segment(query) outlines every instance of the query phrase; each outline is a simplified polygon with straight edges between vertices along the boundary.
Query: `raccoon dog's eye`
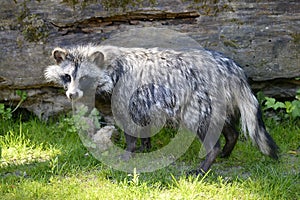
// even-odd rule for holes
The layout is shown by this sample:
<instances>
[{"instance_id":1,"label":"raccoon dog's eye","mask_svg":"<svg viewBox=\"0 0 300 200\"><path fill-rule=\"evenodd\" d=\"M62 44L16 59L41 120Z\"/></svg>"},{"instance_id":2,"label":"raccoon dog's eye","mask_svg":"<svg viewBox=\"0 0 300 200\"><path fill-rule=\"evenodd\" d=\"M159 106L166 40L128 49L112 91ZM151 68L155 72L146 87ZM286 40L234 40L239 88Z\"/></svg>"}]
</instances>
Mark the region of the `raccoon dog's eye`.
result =
<instances>
[{"instance_id":1,"label":"raccoon dog's eye","mask_svg":"<svg viewBox=\"0 0 300 200\"><path fill-rule=\"evenodd\" d=\"M63 82L67 83L71 82L71 76L68 74L64 74L66 75L62 76Z\"/></svg>"}]
</instances>

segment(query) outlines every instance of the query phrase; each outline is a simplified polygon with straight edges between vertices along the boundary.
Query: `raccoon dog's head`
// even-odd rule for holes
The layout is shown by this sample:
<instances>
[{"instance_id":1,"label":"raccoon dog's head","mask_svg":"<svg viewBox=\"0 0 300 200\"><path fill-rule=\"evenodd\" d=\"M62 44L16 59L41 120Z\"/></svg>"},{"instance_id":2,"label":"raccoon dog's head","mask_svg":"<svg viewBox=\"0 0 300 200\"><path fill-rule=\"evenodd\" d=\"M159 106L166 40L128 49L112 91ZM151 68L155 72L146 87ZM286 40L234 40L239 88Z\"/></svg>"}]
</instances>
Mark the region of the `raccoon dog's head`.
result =
<instances>
[{"instance_id":1,"label":"raccoon dog's head","mask_svg":"<svg viewBox=\"0 0 300 200\"><path fill-rule=\"evenodd\" d=\"M56 65L53 65L46 68L45 72L45 76L48 81L57 83L63 86L66 91L66 94L69 99L76 100L81 98L87 90L93 87L97 84L98 77L101 77L102 72L101 68L103 67L104 60L104 56L102 52L98 51L93 52L86 49L72 49L68 50L60 48L55 48L52 53L52 57L56 60Z\"/></svg>"}]
</instances>

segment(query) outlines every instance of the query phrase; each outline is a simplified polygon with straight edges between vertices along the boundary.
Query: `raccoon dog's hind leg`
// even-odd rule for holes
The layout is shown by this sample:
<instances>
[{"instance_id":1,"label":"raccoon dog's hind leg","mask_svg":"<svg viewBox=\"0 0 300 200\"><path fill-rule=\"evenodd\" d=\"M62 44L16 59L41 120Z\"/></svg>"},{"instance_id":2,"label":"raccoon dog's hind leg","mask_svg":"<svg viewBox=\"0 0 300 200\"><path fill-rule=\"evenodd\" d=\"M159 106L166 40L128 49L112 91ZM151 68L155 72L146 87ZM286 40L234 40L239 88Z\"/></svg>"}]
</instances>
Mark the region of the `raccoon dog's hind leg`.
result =
<instances>
[{"instance_id":1,"label":"raccoon dog's hind leg","mask_svg":"<svg viewBox=\"0 0 300 200\"><path fill-rule=\"evenodd\" d=\"M201 164L200 169L196 170L196 174L198 175L199 174L203 174L207 172L213 163L220 152L220 144L219 139L216 144L214 146L207 154L204 161Z\"/></svg>"},{"instance_id":2,"label":"raccoon dog's hind leg","mask_svg":"<svg viewBox=\"0 0 300 200\"><path fill-rule=\"evenodd\" d=\"M239 134L235 127L237 122L236 120L230 120L232 121L227 121L224 125L222 132L225 138L226 143L225 144L220 155L220 157L229 157L237 141ZM197 174L203 174L207 172L219 154L221 149L219 140L217 140L216 144L211 148L211 144L207 146L206 147L204 143L204 146L207 152L205 159L201 164L199 169L193 171L190 173ZM203 142L206 135L207 134L203 134L204 131L208 131L203 128L198 131L198 135L203 144Z\"/></svg>"},{"instance_id":3,"label":"raccoon dog's hind leg","mask_svg":"<svg viewBox=\"0 0 300 200\"><path fill-rule=\"evenodd\" d=\"M226 142L224 146L220 155L221 158L229 157L237 142L239 134L240 133L236 130L237 120L233 119L231 120L226 122L223 128L222 132L225 138L225 142Z\"/></svg>"},{"instance_id":4,"label":"raccoon dog's hind leg","mask_svg":"<svg viewBox=\"0 0 300 200\"><path fill-rule=\"evenodd\" d=\"M220 151L220 143L218 139L217 141L211 149L211 146L209 145L207 145L203 143L205 137L201 137L204 135L202 133L200 139L201 141L204 145L205 149L207 153L204 161L201 162L200 167L199 169L193 170L188 173L190 174L194 174L199 175L197 174L202 174L202 175L206 173L214 162L218 155L219 155ZM198 135L199 137L199 134Z\"/></svg>"},{"instance_id":5,"label":"raccoon dog's hind leg","mask_svg":"<svg viewBox=\"0 0 300 200\"><path fill-rule=\"evenodd\" d=\"M220 123L215 122L212 116L212 112L216 112L212 108L211 100L207 97L205 92L201 93L196 93L196 97L197 101L192 102L190 106L186 107L184 119L185 123L190 124L190 129L196 132L198 137L201 141L204 146L206 153L205 160L200 164L200 168L196 170L189 172L191 174L205 174L209 169L213 163L220 152L220 147L219 136L217 132L219 131L217 126ZM194 116L198 116L197 120ZM196 120L190 120L194 118Z\"/></svg>"}]
</instances>

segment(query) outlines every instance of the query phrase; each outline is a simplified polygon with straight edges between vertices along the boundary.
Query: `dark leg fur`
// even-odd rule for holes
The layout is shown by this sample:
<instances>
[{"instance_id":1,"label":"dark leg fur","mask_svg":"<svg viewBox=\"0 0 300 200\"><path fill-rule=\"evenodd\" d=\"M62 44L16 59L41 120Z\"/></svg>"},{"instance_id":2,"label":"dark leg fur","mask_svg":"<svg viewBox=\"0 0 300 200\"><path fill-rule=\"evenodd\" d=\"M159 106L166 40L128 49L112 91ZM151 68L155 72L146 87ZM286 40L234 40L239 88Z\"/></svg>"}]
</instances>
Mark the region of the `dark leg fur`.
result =
<instances>
[{"instance_id":1,"label":"dark leg fur","mask_svg":"<svg viewBox=\"0 0 300 200\"><path fill-rule=\"evenodd\" d=\"M147 151L146 152L150 150L151 148L151 138L141 138L141 147L139 148L139 152L143 152Z\"/></svg>"},{"instance_id":2,"label":"dark leg fur","mask_svg":"<svg viewBox=\"0 0 300 200\"><path fill-rule=\"evenodd\" d=\"M224 146L220 155L220 157L225 158L225 157L229 157L237 141L239 134L239 132L235 129L234 124L232 124L226 123L223 128L223 130L222 132L225 138L226 142Z\"/></svg>"},{"instance_id":3,"label":"dark leg fur","mask_svg":"<svg viewBox=\"0 0 300 200\"><path fill-rule=\"evenodd\" d=\"M126 151L125 153L121 155L121 159L125 161L127 161L132 157L132 153L136 150L136 146L137 138L125 133L124 132L126 143Z\"/></svg>"},{"instance_id":4,"label":"dark leg fur","mask_svg":"<svg viewBox=\"0 0 300 200\"><path fill-rule=\"evenodd\" d=\"M151 138L141 138L141 144L140 148L137 148L136 146L137 138L130 135L125 134L126 142L126 151L134 153L135 152L140 152L149 151L151 147Z\"/></svg>"},{"instance_id":5,"label":"dark leg fur","mask_svg":"<svg viewBox=\"0 0 300 200\"><path fill-rule=\"evenodd\" d=\"M220 145L219 141L218 141L213 148L209 153L208 152L205 159L201 164L201 165L199 169L190 171L189 174L194 175L200 175L198 174L204 175L209 169L213 163L220 152Z\"/></svg>"},{"instance_id":6,"label":"dark leg fur","mask_svg":"<svg viewBox=\"0 0 300 200\"><path fill-rule=\"evenodd\" d=\"M206 156L205 160L201 163L201 172L202 170L205 174L207 172L213 163L220 152L220 145L219 141L218 141L213 148Z\"/></svg>"},{"instance_id":7,"label":"dark leg fur","mask_svg":"<svg viewBox=\"0 0 300 200\"><path fill-rule=\"evenodd\" d=\"M126 151L130 152L134 152L136 150L136 146L137 138L128 134L125 133L126 147Z\"/></svg>"},{"instance_id":8,"label":"dark leg fur","mask_svg":"<svg viewBox=\"0 0 300 200\"><path fill-rule=\"evenodd\" d=\"M220 152L220 144L219 139L216 144L204 144L203 142L206 136L206 134L202 134L207 132L206 127L208 126L203 126L202 129L199 129L198 134L198 136L205 148L207 153L205 159L201 164L199 169L191 171L190 174L197 174L195 175L201 174L205 174L209 169L213 163ZM212 149L211 150L212 145L214 145Z\"/></svg>"}]
</instances>

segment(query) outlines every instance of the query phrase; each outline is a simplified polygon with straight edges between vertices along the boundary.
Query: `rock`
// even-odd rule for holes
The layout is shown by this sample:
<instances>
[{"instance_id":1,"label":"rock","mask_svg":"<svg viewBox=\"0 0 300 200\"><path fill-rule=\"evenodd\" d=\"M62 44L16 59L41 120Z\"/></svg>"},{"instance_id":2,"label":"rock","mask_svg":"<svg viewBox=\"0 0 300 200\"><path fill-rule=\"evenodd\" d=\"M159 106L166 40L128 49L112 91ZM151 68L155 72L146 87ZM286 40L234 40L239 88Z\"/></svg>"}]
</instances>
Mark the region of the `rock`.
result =
<instances>
[{"instance_id":1,"label":"rock","mask_svg":"<svg viewBox=\"0 0 300 200\"><path fill-rule=\"evenodd\" d=\"M111 140L113 133L117 131L114 126L105 126L96 132L96 134L92 137L92 141L97 145L97 150L101 152L103 152L109 149L113 144Z\"/></svg>"},{"instance_id":2,"label":"rock","mask_svg":"<svg viewBox=\"0 0 300 200\"><path fill-rule=\"evenodd\" d=\"M299 57L300 47L300 2L296 0L282 1L251 0L246 2L235 0L231 1L225 0L191 1L160 0L134 1L126 1L106 0L99 2L88 3L84 1L73 1L69 0L63 1L33 1L27 0L21 1L1 0L0 5L0 42L1 46L0 55L0 102L9 105L15 105L21 100L15 91L20 90L27 93L27 98L21 106L31 111L40 117L45 119L52 115L72 109L71 104L66 98L62 89L55 85L47 83L44 78L43 73L46 66L53 64L50 55L53 48L57 46L66 46L89 43L90 42L99 44L114 35L133 28L144 27L151 27L166 28L186 34L206 48L219 51L232 58L244 68L250 80L254 91L262 91L269 96L284 98L293 97L300 84L295 78L300 77L300 61Z\"/></svg>"}]
</instances>

